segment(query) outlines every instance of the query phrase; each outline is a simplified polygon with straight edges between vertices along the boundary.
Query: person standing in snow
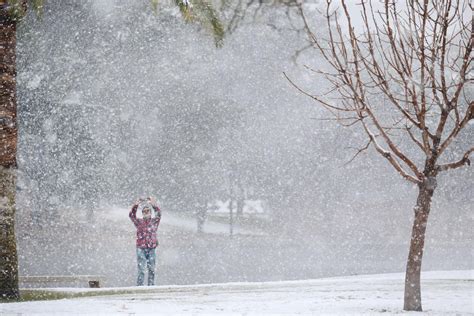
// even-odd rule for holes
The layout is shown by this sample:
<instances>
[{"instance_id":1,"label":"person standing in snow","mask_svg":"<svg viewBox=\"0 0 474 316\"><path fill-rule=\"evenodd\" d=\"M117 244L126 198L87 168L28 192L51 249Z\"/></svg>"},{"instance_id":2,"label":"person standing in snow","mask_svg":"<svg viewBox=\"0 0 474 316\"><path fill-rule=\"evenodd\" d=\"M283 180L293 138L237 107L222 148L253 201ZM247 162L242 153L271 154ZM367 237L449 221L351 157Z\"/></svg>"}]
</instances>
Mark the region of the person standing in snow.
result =
<instances>
[{"instance_id":1,"label":"person standing in snow","mask_svg":"<svg viewBox=\"0 0 474 316\"><path fill-rule=\"evenodd\" d=\"M161 218L161 211L154 198L148 197L146 200L142 199L138 199L134 204L129 214L131 220L137 228L136 248L138 269L137 286L144 286L145 267L148 269L148 286L154 285L155 275L156 247L158 246L158 242L156 234ZM146 202L142 209L143 218L137 218L136 213L140 204ZM152 209L154 210L156 216L152 217Z\"/></svg>"}]
</instances>

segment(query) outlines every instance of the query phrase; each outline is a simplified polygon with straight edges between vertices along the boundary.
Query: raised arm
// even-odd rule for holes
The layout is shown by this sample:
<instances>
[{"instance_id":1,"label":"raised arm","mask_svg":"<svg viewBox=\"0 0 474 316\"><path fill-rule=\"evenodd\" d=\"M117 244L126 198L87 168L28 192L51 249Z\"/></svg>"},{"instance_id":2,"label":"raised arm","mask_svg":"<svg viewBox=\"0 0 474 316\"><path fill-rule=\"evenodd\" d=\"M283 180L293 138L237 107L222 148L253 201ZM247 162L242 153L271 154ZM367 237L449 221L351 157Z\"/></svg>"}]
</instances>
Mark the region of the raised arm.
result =
<instances>
[{"instance_id":1,"label":"raised arm","mask_svg":"<svg viewBox=\"0 0 474 316\"><path fill-rule=\"evenodd\" d=\"M155 225L158 225L161 219L161 210L158 205L155 198L149 197L150 204L151 204L155 212L155 216L153 219L153 220L155 223Z\"/></svg>"},{"instance_id":2,"label":"raised arm","mask_svg":"<svg viewBox=\"0 0 474 316\"><path fill-rule=\"evenodd\" d=\"M139 203L139 201L137 200L132 207L131 211L129 213L129 217L136 227L138 224L138 220L136 215Z\"/></svg>"}]
</instances>

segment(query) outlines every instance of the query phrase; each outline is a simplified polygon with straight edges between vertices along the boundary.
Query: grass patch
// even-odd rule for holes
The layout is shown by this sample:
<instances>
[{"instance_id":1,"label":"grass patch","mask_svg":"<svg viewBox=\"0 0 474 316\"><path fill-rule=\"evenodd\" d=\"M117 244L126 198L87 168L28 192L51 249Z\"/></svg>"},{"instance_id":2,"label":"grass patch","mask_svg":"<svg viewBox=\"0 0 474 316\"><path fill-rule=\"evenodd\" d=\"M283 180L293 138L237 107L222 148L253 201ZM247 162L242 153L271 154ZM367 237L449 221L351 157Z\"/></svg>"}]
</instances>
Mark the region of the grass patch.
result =
<instances>
[{"instance_id":1,"label":"grass patch","mask_svg":"<svg viewBox=\"0 0 474 316\"><path fill-rule=\"evenodd\" d=\"M55 291L39 290L21 290L20 293L21 297L19 301L17 302L28 301L49 300L55 300L67 298L71 297L71 293L59 292Z\"/></svg>"},{"instance_id":2,"label":"grass patch","mask_svg":"<svg viewBox=\"0 0 474 316\"><path fill-rule=\"evenodd\" d=\"M62 299L79 298L85 297L104 296L112 295L129 294L133 294L138 292L135 290L119 290L95 291L73 292L68 292L54 291L35 289L27 289L23 290L20 290L20 296L21 296L19 300L10 300L0 299L0 303L28 302L29 301L56 300Z\"/></svg>"},{"instance_id":3,"label":"grass patch","mask_svg":"<svg viewBox=\"0 0 474 316\"><path fill-rule=\"evenodd\" d=\"M74 292L43 289L21 289L20 294L21 298L18 300L12 300L0 299L0 303L4 303L27 302L31 301L54 300L89 297L106 296L116 295L133 294L156 293L169 293L171 289L167 287L163 288L152 288L142 287L144 288L128 289L109 289L105 290L103 289Z\"/></svg>"},{"instance_id":4,"label":"grass patch","mask_svg":"<svg viewBox=\"0 0 474 316\"><path fill-rule=\"evenodd\" d=\"M27 301L50 300L55 300L72 297L71 296L72 293L61 292L42 290L20 290L20 299L15 300L13 299L4 299L0 298L0 303L6 303L23 302Z\"/></svg>"}]
</instances>

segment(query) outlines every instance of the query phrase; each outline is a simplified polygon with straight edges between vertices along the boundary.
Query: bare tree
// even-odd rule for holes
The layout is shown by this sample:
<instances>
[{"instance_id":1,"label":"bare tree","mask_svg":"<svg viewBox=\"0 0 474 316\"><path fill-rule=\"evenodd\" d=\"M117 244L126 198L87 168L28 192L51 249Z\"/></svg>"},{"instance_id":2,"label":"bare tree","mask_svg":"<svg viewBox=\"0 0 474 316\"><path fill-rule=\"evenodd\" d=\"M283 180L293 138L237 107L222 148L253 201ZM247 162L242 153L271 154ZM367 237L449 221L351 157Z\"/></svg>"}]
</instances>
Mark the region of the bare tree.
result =
<instances>
[{"instance_id":1,"label":"bare tree","mask_svg":"<svg viewBox=\"0 0 474 316\"><path fill-rule=\"evenodd\" d=\"M307 68L326 78L330 88L327 92L314 95L287 77L298 90L312 98L329 111L337 121L345 126L356 126L363 130L367 137L367 144L357 151L357 155L372 146L406 180L417 185L418 191L406 270L404 304L404 310L422 311L420 276L426 228L433 194L437 186L437 178L440 173L470 164L469 156L474 150L471 143L450 162L447 157L454 140L474 117L474 102L468 89L472 87L472 76L468 75L472 65L473 28L472 3L467 0L401 1L383 0L383 9L377 10L371 0L360 0L361 25L359 30L344 0L340 0L341 14L338 8L333 8L331 0L327 0L324 15L327 22L328 38L322 40L312 30L304 13L304 7L300 4L300 12L314 46L328 64L328 70ZM455 157L457 153L450 152L449 157Z\"/></svg>"}]
</instances>

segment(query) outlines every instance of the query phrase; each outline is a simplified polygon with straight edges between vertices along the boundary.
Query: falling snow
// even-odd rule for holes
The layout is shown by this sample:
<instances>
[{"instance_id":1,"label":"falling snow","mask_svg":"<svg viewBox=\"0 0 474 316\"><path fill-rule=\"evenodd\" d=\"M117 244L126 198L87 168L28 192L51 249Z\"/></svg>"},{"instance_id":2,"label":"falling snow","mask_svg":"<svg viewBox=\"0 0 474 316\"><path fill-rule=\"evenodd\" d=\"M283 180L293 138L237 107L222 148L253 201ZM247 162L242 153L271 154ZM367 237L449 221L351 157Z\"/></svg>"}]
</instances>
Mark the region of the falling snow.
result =
<instances>
[{"instance_id":1,"label":"falling snow","mask_svg":"<svg viewBox=\"0 0 474 316\"><path fill-rule=\"evenodd\" d=\"M126 313L146 313L151 300L171 313L255 313L263 301L266 313L393 313L401 311L403 296L402 288L417 189L403 179L371 148L351 160L367 142L365 134L355 128L342 128L313 101L293 87L282 72L312 93L322 92L328 85L305 67L323 69L327 66L310 46L295 7L278 4L251 5L246 11L237 11L236 4L215 7L227 30L222 47L217 48L210 30L195 23L186 23L171 3L160 2L155 13L148 1L67 1L47 1L40 16L31 9L17 28L18 168L16 228L21 289L38 287L26 280L30 276L62 276L99 275L102 288L136 289L135 228L127 216L134 201L140 197L156 196L163 215L158 231L156 289L134 302L131 294L115 297L73 299L57 302L0 304L0 313L60 314L85 305L77 312ZM473 168L466 167L439 177L428 224L422 271L453 271L431 274L424 304L433 314L474 312L472 304L473 288L462 282L472 281L473 259ZM449 160L461 156L467 146L472 146L473 124L467 124L447 154ZM318 5L309 3L308 17L321 34L326 34L326 25L318 16ZM460 276L454 288L444 290L444 275ZM249 290L261 299L243 304L242 297ZM417 159L417 150L398 140ZM361 284L367 285L366 298L357 291ZM41 287L56 288L70 285L49 283ZM445 305L452 298L465 306ZM184 0L180 3L197 10L192 1ZM209 294L210 305L201 303L200 298ZM162 293L170 285L175 296ZM186 310L174 300L185 301ZM353 275L379 274L370 278ZM322 290L328 284L329 295Z\"/></svg>"}]
</instances>

